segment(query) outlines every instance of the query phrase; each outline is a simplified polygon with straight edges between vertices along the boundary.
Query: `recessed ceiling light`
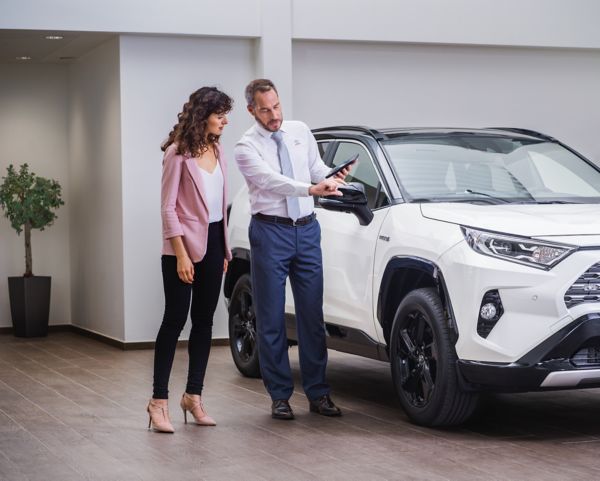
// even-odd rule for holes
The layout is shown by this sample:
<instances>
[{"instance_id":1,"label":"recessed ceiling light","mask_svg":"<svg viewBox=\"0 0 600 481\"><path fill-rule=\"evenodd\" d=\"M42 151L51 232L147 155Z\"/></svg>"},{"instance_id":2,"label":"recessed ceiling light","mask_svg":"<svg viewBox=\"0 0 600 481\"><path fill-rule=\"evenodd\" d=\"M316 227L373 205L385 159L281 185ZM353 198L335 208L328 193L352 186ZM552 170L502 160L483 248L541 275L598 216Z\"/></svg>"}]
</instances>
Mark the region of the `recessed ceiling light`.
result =
<instances>
[{"instance_id":1,"label":"recessed ceiling light","mask_svg":"<svg viewBox=\"0 0 600 481\"><path fill-rule=\"evenodd\" d=\"M31 57L29 56L17 56L16 59L19 60L31 60Z\"/></svg>"},{"instance_id":2,"label":"recessed ceiling light","mask_svg":"<svg viewBox=\"0 0 600 481\"><path fill-rule=\"evenodd\" d=\"M64 38L63 36L57 35L49 35L45 36L45 39L52 40L60 40Z\"/></svg>"}]
</instances>

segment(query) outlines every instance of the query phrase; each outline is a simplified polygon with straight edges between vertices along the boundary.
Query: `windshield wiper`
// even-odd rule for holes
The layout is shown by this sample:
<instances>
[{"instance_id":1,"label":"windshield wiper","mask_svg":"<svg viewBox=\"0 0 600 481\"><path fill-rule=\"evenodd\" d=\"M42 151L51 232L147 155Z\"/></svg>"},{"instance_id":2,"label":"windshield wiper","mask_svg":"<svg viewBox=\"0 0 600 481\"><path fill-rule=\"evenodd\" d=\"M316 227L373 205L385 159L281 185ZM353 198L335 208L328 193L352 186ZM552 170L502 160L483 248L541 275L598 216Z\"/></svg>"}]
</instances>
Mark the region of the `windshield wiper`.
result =
<instances>
[{"instance_id":1,"label":"windshield wiper","mask_svg":"<svg viewBox=\"0 0 600 481\"><path fill-rule=\"evenodd\" d=\"M557 200L531 200L533 201L529 201L519 202L522 204L534 204L538 205L549 204L583 204L580 202L569 201Z\"/></svg>"},{"instance_id":2,"label":"windshield wiper","mask_svg":"<svg viewBox=\"0 0 600 481\"><path fill-rule=\"evenodd\" d=\"M474 191L470 189L465 189L464 193L467 193L475 195L479 195L483 196L499 201L503 203L510 203L508 200L485 193L484 192Z\"/></svg>"},{"instance_id":3,"label":"windshield wiper","mask_svg":"<svg viewBox=\"0 0 600 481\"><path fill-rule=\"evenodd\" d=\"M443 198L412 198L407 202L412 203L462 203L483 202L498 205L497 199L493 198L472 199L462 198L458 199L445 197Z\"/></svg>"}]
</instances>

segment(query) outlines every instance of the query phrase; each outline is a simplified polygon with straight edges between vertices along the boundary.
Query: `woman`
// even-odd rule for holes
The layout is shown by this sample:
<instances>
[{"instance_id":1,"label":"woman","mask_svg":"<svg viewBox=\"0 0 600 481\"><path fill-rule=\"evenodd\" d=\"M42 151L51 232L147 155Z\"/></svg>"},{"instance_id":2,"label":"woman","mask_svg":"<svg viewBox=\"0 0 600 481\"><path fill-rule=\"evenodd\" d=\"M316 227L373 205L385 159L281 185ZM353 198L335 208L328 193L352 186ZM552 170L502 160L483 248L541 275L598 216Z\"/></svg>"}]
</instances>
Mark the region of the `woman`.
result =
<instances>
[{"instance_id":1,"label":"woman","mask_svg":"<svg viewBox=\"0 0 600 481\"><path fill-rule=\"evenodd\" d=\"M205 411L201 398L204 378L211 345L213 315L216 308L223 274L231 257L227 242L226 223L226 164L219 141L233 103L231 98L214 87L203 87L193 93L178 115L178 121L162 146L164 153L161 196L161 208L163 231L162 270L165 298L164 318L155 343L153 396L148 404L149 426L160 432L174 432L168 413L168 384L178 338L187 318L191 303L191 316L192 326L188 342L189 363L187 385L180 403L187 424L187 412L191 413L197 425L214 426L215 422Z\"/></svg>"}]
</instances>

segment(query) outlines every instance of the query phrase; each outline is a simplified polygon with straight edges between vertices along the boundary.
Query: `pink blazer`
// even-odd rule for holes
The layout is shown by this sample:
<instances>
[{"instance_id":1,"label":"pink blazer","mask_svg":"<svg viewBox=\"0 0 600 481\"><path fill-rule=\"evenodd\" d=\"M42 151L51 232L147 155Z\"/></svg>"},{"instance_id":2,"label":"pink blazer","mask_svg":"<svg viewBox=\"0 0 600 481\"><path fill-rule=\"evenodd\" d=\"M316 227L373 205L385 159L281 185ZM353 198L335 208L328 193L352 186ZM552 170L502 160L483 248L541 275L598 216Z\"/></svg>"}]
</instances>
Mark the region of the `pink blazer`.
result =
<instances>
[{"instance_id":1,"label":"pink blazer","mask_svg":"<svg viewBox=\"0 0 600 481\"><path fill-rule=\"evenodd\" d=\"M206 253L209 221L209 214L204 194L204 188L201 176L197 169L195 159L186 155L178 155L176 152L177 146L172 143L164 153L161 192L161 208L163 239L162 255L175 255L169 239L176 236L182 236L183 243L191 260L195 263L201 261ZM223 223L225 243L225 254L228 261L232 258L229 246L227 232L227 165L221 146L219 146L219 165L222 171L224 180L223 205Z\"/></svg>"}]
</instances>

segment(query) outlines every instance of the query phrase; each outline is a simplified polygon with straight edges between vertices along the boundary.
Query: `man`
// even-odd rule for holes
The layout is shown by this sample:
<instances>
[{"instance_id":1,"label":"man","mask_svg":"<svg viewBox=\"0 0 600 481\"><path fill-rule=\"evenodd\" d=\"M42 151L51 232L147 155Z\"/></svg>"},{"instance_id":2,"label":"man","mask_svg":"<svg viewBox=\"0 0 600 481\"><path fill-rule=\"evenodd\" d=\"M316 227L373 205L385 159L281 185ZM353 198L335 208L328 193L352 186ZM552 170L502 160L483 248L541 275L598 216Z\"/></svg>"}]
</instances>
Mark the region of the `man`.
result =
<instances>
[{"instance_id":1,"label":"man","mask_svg":"<svg viewBox=\"0 0 600 481\"><path fill-rule=\"evenodd\" d=\"M327 353L322 307L323 293L323 279L319 224L313 211L313 195L342 195L337 188L347 174L348 168L338 174L336 179L324 179L329 170L320 157L314 136L304 123L295 121L284 121L277 90L269 79L255 79L247 86L245 93L248 111L257 121L243 136L235 147L235 158L248 186L252 217L249 229L251 252L251 271L258 336L259 359L263 381L272 399L271 416L276 419L293 419L294 415L288 401L293 391L293 381L289 361L284 312L286 279L289 275L295 303L300 365L304 390L309 400L309 410L326 416L338 416L342 413L329 396L330 389L325 380Z\"/></svg>"}]
</instances>

